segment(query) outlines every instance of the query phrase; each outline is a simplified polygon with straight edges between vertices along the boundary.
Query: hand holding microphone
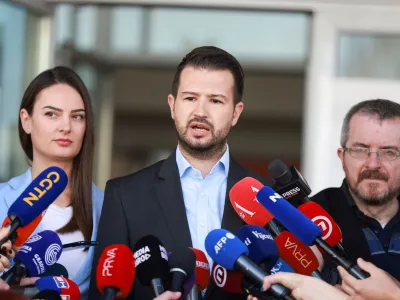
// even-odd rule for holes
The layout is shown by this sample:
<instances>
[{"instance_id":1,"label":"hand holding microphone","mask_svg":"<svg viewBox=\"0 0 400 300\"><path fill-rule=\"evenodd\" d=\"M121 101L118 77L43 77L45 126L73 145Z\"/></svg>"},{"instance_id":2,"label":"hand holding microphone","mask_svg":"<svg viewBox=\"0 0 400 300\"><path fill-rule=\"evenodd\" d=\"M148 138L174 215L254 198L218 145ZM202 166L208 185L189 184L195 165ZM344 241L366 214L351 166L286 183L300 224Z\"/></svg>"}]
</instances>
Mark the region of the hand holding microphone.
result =
<instances>
[{"instance_id":1,"label":"hand holding microphone","mask_svg":"<svg viewBox=\"0 0 400 300\"><path fill-rule=\"evenodd\" d=\"M153 299L156 300L177 300L181 298L181 292L176 292L166 291L159 296Z\"/></svg>"}]
</instances>

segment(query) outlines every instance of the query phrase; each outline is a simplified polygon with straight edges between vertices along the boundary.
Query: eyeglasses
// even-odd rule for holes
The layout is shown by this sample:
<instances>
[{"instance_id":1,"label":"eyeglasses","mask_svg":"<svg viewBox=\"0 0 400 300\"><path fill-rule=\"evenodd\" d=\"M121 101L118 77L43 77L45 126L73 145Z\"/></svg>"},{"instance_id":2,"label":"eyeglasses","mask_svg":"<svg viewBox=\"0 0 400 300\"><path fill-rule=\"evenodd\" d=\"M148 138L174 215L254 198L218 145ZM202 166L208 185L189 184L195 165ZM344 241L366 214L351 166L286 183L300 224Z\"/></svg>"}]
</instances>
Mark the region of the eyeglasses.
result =
<instances>
[{"instance_id":1,"label":"eyeglasses","mask_svg":"<svg viewBox=\"0 0 400 300\"><path fill-rule=\"evenodd\" d=\"M343 147L344 151L349 153L350 156L354 158L364 159L368 158L370 153L376 153L379 160L384 161L392 161L396 159L400 156L400 151L398 151L391 149L379 149L376 151L371 151L371 149L362 147L355 147L349 148Z\"/></svg>"}]
</instances>

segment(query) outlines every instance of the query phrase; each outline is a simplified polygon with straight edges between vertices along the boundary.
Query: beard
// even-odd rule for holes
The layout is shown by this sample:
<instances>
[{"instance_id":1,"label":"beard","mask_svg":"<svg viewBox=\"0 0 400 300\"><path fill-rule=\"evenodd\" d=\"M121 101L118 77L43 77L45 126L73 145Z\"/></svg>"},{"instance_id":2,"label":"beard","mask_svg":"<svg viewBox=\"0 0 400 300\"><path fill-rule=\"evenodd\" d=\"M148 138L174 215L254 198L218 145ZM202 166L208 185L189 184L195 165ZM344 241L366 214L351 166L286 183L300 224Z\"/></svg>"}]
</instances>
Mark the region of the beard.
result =
<instances>
[{"instance_id":1,"label":"beard","mask_svg":"<svg viewBox=\"0 0 400 300\"><path fill-rule=\"evenodd\" d=\"M376 179L388 182L389 178L388 175L378 170L367 170L358 175L357 182L353 184L347 179L346 180L350 190L362 203L368 206L373 206L377 207L386 205L398 196L400 192L400 186L391 187L389 186L384 190L379 192L379 183L373 182L369 183L367 190L361 188L360 183L365 179ZM346 179L348 173L347 168L343 168L346 174Z\"/></svg>"},{"instance_id":2,"label":"beard","mask_svg":"<svg viewBox=\"0 0 400 300\"><path fill-rule=\"evenodd\" d=\"M176 120L175 122L176 127L179 144L188 154L198 159L208 159L212 158L221 153L225 150L225 146L227 142L227 137L232 127L229 123L224 127L220 130L216 131L214 127L210 122L205 119L199 118L194 118L188 122L186 126L179 126ZM207 125L211 134L211 138L206 141L201 141L201 138L189 138L187 134L192 122L201 123Z\"/></svg>"}]
</instances>

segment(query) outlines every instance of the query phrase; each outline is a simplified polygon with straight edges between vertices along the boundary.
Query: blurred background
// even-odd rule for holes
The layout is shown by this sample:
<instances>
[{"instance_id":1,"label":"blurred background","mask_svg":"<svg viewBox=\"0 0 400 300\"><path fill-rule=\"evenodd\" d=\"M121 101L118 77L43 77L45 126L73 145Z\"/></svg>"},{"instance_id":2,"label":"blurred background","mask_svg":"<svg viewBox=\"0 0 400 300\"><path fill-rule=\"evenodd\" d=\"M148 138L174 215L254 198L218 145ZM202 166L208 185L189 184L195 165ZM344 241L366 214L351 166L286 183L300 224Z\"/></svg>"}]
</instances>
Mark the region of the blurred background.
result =
<instances>
[{"instance_id":1,"label":"blurred background","mask_svg":"<svg viewBox=\"0 0 400 300\"><path fill-rule=\"evenodd\" d=\"M281 158L286 164L298 167L308 181L314 193L326 187L340 185L343 175L336 150L339 145L341 123L346 112L354 104L365 99L382 98L399 101L400 95L400 1L370 0L305 1L297 0L205 0L93 1L20 0L16 1L0 1L0 183L24 172L27 167L18 139L17 127L18 111L23 92L31 80L42 71L59 64L71 66L79 73L90 90L95 110L97 134L95 165L95 182L103 189L108 179L129 174L168 156L176 147L176 137L174 125L170 117L167 101L176 67L184 55L197 46L214 45L227 50L240 61L245 71L244 113L229 137L230 150L236 160L259 173L268 176L267 168L272 159Z\"/></svg>"}]
</instances>

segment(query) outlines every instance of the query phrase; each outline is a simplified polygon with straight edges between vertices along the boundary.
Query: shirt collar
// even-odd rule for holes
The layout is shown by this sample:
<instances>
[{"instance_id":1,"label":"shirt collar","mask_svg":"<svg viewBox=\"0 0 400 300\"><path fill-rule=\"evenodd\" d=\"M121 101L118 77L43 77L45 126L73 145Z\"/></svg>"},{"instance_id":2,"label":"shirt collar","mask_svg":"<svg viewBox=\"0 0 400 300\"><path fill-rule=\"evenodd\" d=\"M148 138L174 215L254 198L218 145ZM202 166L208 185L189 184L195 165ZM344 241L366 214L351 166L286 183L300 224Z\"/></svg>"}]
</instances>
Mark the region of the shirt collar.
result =
<instances>
[{"instance_id":1,"label":"shirt collar","mask_svg":"<svg viewBox=\"0 0 400 300\"><path fill-rule=\"evenodd\" d=\"M179 148L179 146L177 146L176 153L176 160L179 172L179 176L182 177L188 169L192 168L194 169L182 154ZM225 151L222 157L221 158L214 166L211 170L210 175L216 167L221 166L223 169L226 177L228 177L230 160L229 149L228 145L225 146L227 146Z\"/></svg>"}]
</instances>

